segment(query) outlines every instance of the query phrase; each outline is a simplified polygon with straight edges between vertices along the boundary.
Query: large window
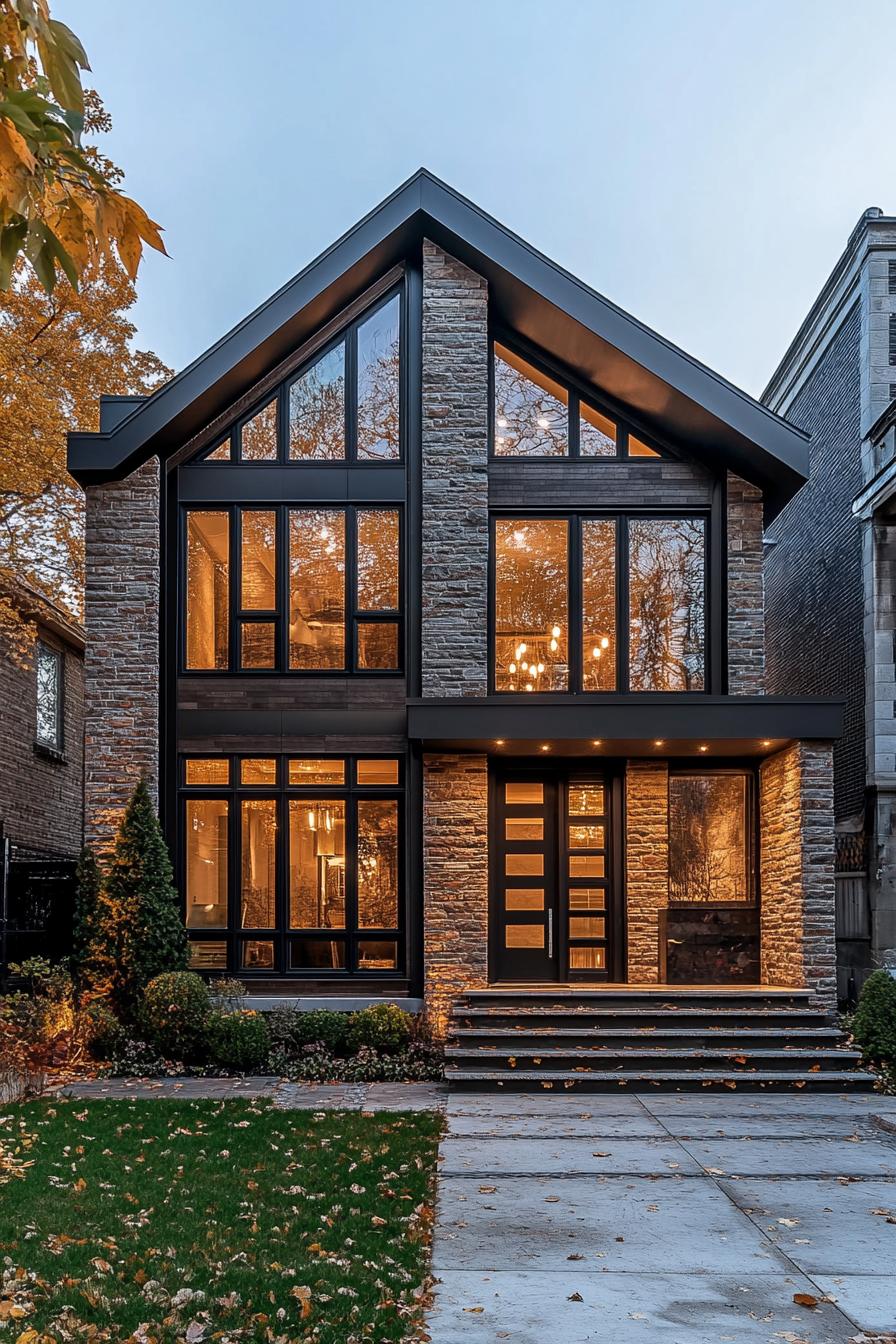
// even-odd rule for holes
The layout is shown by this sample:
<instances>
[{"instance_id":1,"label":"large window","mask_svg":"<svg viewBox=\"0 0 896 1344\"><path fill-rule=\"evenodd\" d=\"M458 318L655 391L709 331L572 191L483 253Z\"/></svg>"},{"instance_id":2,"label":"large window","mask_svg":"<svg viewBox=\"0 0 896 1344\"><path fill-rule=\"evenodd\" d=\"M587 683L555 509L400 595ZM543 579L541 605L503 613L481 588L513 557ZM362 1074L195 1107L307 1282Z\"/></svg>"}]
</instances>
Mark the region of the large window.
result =
<instances>
[{"instance_id":1,"label":"large window","mask_svg":"<svg viewBox=\"0 0 896 1344\"><path fill-rule=\"evenodd\" d=\"M749 829L748 825L749 777L743 770L701 773L685 772L669 776L669 903L692 905L745 903L751 900Z\"/></svg>"},{"instance_id":2,"label":"large window","mask_svg":"<svg viewBox=\"0 0 896 1344\"><path fill-rule=\"evenodd\" d=\"M505 344L494 342L492 357L493 396L492 415L492 452L498 457L551 458L573 457L594 458L638 457L657 458L661 453L648 443L646 437L614 413L600 407L568 380L553 372L533 357L525 357Z\"/></svg>"},{"instance_id":3,"label":"large window","mask_svg":"<svg viewBox=\"0 0 896 1344\"><path fill-rule=\"evenodd\" d=\"M576 515L562 518L494 518L494 682L496 691L527 692L702 691L706 681L706 518L584 517Z\"/></svg>"},{"instance_id":4,"label":"large window","mask_svg":"<svg viewBox=\"0 0 896 1344\"><path fill-rule=\"evenodd\" d=\"M186 510L186 554L184 667L188 671L396 672L401 668L401 533L399 509L385 507L232 508Z\"/></svg>"},{"instance_id":5,"label":"large window","mask_svg":"<svg viewBox=\"0 0 896 1344\"><path fill-rule=\"evenodd\" d=\"M36 678L36 744L50 751L61 752L63 747L63 654L38 639L36 646L35 662Z\"/></svg>"},{"instance_id":6,"label":"large window","mask_svg":"<svg viewBox=\"0 0 896 1344\"><path fill-rule=\"evenodd\" d=\"M203 455L204 461L253 463L386 462L401 458L400 397L401 293L394 292L351 324L332 342L214 443Z\"/></svg>"},{"instance_id":7,"label":"large window","mask_svg":"<svg viewBox=\"0 0 896 1344\"><path fill-rule=\"evenodd\" d=\"M398 973L403 969L402 780L399 758L289 757L192 757L182 765L183 884L193 964L207 968L325 974L360 972Z\"/></svg>"}]
</instances>

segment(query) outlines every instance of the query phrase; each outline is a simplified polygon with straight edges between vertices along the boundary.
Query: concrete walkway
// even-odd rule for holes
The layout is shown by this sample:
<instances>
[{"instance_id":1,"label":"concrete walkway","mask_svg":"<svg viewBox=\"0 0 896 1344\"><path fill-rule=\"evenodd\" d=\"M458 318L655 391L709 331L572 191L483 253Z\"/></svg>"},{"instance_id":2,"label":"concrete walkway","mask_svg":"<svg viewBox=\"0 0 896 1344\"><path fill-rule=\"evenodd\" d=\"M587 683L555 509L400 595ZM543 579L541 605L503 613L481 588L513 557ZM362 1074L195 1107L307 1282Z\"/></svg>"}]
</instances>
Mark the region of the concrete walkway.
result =
<instances>
[{"instance_id":1,"label":"concrete walkway","mask_svg":"<svg viewBox=\"0 0 896 1344\"><path fill-rule=\"evenodd\" d=\"M438 1284L429 1324L433 1344L473 1344L509 1340L516 1344L588 1344L612 1340L614 1344L839 1344L881 1335L896 1339L896 1136L874 1120L875 1115L896 1124L896 1098L818 1094L606 1096L460 1093L447 1098L447 1134L442 1146L433 1271Z\"/></svg>"},{"instance_id":2,"label":"concrete walkway","mask_svg":"<svg viewBox=\"0 0 896 1344\"><path fill-rule=\"evenodd\" d=\"M205 1099L222 1100L263 1098L284 1109L411 1110L441 1109L446 1099L447 1087L439 1083L311 1084L288 1082L273 1076L237 1078L200 1078L134 1079L116 1078L70 1083L59 1088L60 1094L79 1099Z\"/></svg>"}]
</instances>

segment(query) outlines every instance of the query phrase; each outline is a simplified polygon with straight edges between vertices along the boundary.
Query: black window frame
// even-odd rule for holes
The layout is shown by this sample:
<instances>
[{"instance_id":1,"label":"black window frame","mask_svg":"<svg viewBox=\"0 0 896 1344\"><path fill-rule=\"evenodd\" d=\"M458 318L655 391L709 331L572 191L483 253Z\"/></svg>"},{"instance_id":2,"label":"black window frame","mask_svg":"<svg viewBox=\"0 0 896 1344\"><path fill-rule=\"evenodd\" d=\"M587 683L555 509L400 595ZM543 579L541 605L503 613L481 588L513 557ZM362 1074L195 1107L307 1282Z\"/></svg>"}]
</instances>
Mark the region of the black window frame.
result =
<instances>
[{"instance_id":1,"label":"black window frame","mask_svg":"<svg viewBox=\"0 0 896 1344\"><path fill-rule=\"evenodd\" d=\"M683 902L668 900L667 906L670 911L730 910L741 911L758 911L760 907L759 855L760 851L759 768L755 761L731 760L720 766L711 762L699 763L690 760L669 761L667 785L667 812L671 827L672 784L673 778L690 777L697 778L724 775L743 777L746 783L745 794L745 834L748 898L744 901Z\"/></svg>"},{"instance_id":2,"label":"black window frame","mask_svg":"<svg viewBox=\"0 0 896 1344\"><path fill-rule=\"evenodd\" d=\"M65 651L48 643L39 636L35 642L34 666L35 676L35 728L34 749L40 753L56 758L61 758L65 748ZM40 661L42 655L49 655L56 664L56 693L54 711L54 737L52 743L39 735Z\"/></svg>"},{"instance_id":3,"label":"black window frame","mask_svg":"<svg viewBox=\"0 0 896 1344\"><path fill-rule=\"evenodd\" d=\"M489 510L488 674L492 694L530 699L548 696L692 696L720 693L721 662L715 652L722 638L722 621L716 608L724 591L724 578L713 537L717 527L716 508L702 508L655 510L612 509L602 510L593 508L545 510L514 508ZM630 689L630 630L629 521L634 520L660 521L698 518L704 521L704 617L703 686L690 690ZM495 523L498 518L534 522L556 519L567 520L568 684L565 690L514 691L498 689L496 682L496 558ZM616 565L615 580L616 622L616 684L613 690L585 690L583 681L582 542L582 521L616 520Z\"/></svg>"},{"instance_id":4,"label":"black window frame","mask_svg":"<svg viewBox=\"0 0 896 1344\"><path fill-rule=\"evenodd\" d=\"M202 503L191 501L180 506L178 574L178 676L301 677L404 677L406 661L406 508L401 502L364 500L347 503L332 500L248 501ZM289 666L289 551L290 513L302 511L341 512L345 517L344 636L344 665L340 668L293 668ZM226 668L187 668L188 520L192 511L229 514L228 663ZM357 556L358 512L387 511L398 514L398 566L399 588L397 609L367 610L357 607ZM245 512L274 512L277 517L275 599L275 609L242 608L242 537L241 514ZM359 622L397 625L397 667L391 669L357 668ZM242 668L239 661L243 625L272 623L275 628L275 665L270 668Z\"/></svg>"},{"instance_id":5,"label":"black window frame","mask_svg":"<svg viewBox=\"0 0 896 1344\"><path fill-rule=\"evenodd\" d=\"M182 913L186 921L186 868L187 846L186 805L189 800L228 800L228 824L227 927L187 929L189 942L223 944L226 949L226 973L248 979L287 978L298 980L405 980L408 966L408 880L406 846L408 818L407 760L396 751L336 753L301 751L279 751L243 750L233 753L179 752L177 767L178 803L177 871ZM289 928L289 799L345 801L346 828L346 928L329 930ZM398 916L396 929L358 927L357 838L357 802L367 800L397 801ZM248 928L241 925L242 800L276 799L277 831L275 858L275 928ZM290 946L304 940L340 942L345 946L345 968L291 967ZM292 759L324 759L345 762L344 784L288 784L288 762ZM229 761L229 785L186 784L186 760ZM396 944L395 969L358 968L358 943L390 941ZM358 784L358 760L397 760L398 784ZM275 784L240 784L240 762L254 759L277 760ZM274 967L243 968L242 945L249 942L273 942ZM207 968L222 973L225 967Z\"/></svg>"}]
</instances>

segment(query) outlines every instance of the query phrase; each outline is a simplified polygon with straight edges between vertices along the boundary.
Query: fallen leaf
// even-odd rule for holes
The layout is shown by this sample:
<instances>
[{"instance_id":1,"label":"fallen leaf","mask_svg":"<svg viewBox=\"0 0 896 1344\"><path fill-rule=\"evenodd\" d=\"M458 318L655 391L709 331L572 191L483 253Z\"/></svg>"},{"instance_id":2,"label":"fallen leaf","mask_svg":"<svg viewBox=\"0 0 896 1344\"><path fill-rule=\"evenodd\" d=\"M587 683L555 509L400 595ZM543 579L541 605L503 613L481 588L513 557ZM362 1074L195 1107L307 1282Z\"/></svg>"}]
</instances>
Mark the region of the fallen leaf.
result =
<instances>
[{"instance_id":1,"label":"fallen leaf","mask_svg":"<svg viewBox=\"0 0 896 1344\"><path fill-rule=\"evenodd\" d=\"M470 1307L462 1309L467 1313L474 1314L480 1314L484 1312L484 1306L477 1306L473 1307Z\"/></svg>"},{"instance_id":2,"label":"fallen leaf","mask_svg":"<svg viewBox=\"0 0 896 1344\"><path fill-rule=\"evenodd\" d=\"M497 1187L493 1185L483 1185L479 1187L479 1193L483 1194L487 1194L496 1193Z\"/></svg>"},{"instance_id":3,"label":"fallen leaf","mask_svg":"<svg viewBox=\"0 0 896 1344\"><path fill-rule=\"evenodd\" d=\"M577 1291L568 1296L567 1300L574 1302L583 1302L583 1297Z\"/></svg>"},{"instance_id":4,"label":"fallen leaf","mask_svg":"<svg viewBox=\"0 0 896 1344\"><path fill-rule=\"evenodd\" d=\"M310 1287L296 1285L291 1288L292 1295L300 1302L300 1313L301 1319L306 1319L311 1313L312 1308L311 1305L312 1295Z\"/></svg>"},{"instance_id":5,"label":"fallen leaf","mask_svg":"<svg viewBox=\"0 0 896 1344\"><path fill-rule=\"evenodd\" d=\"M812 1295L807 1293L798 1292L792 1295L794 1303L809 1308L813 1308L818 1305L819 1299Z\"/></svg>"}]
</instances>

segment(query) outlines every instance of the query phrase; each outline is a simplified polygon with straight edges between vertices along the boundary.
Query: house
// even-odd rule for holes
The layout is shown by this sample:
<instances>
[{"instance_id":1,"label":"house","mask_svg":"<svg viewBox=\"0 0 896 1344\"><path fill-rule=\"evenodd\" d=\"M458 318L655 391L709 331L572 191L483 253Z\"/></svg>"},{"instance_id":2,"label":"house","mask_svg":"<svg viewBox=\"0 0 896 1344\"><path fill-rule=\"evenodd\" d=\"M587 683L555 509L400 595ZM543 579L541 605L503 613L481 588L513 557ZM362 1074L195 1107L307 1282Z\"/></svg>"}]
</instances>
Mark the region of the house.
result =
<instances>
[{"instance_id":1,"label":"house","mask_svg":"<svg viewBox=\"0 0 896 1344\"><path fill-rule=\"evenodd\" d=\"M643 994L694 991L717 1009L720 995L752 992L764 1012L826 1013L834 1003L832 748L843 716L837 699L765 691L762 532L806 481L807 436L593 292L426 171L422 170L184 372L146 401L103 400L100 432L70 435L69 467L87 491L87 834L102 849L140 771L157 787L197 969L238 974L266 993L421 997L441 1025L455 1002L482 991Z\"/></svg>"},{"instance_id":2,"label":"house","mask_svg":"<svg viewBox=\"0 0 896 1344\"><path fill-rule=\"evenodd\" d=\"M876 965L896 958L896 668L894 664L893 399L896 395L896 219L874 208L864 211L835 266L762 396L769 407L811 434L809 484L769 523L766 573L769 691L846 696L844 732L834 749L838 973L841 998Z\"/></svg>"}]
</instances>

